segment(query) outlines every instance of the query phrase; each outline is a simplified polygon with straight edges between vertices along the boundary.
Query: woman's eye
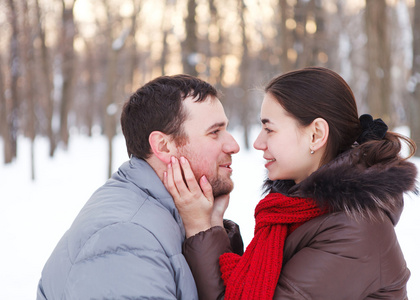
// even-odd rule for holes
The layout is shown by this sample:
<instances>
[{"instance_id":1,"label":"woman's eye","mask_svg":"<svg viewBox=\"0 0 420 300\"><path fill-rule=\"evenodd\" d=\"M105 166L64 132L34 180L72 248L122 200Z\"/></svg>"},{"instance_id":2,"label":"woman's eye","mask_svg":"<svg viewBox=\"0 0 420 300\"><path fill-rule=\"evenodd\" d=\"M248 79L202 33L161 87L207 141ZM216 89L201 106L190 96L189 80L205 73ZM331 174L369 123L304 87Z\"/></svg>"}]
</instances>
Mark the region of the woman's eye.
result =
<instances>
[{"instance_id":1,"label":"woman's eye","mask_svg":"<svg viewBox=\"0 0 420 300\"><path fill-rule=\"evenodd\" d=\"M212 131L211 134L217 134L221 131L219 130L214 130L216 131Z\"/></svg>"},{"instance_id":2,"label":"woman's eye","mask_svg":"<svg viewBox=\"0 0 420 300\"><path fill-rule=\"evenodd\" d=\"M268 128L264 128L264 130L268 133L272 132L272 130Z\"/></svg>"}]
</instances>

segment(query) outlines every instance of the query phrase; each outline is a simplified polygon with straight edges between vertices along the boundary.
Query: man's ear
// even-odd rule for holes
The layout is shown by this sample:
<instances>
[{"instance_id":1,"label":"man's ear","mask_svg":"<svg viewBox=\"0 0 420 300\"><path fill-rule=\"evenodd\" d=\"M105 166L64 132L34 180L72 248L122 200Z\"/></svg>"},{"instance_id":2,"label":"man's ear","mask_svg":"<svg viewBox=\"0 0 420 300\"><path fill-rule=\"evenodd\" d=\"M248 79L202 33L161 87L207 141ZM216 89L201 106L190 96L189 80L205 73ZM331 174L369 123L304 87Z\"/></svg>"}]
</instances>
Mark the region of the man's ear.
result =
<instances>
[{"instance_id":1,"label":"man's ear","mask_svg":"<svg viewBox=\"0 0 420 300\"><path fill-rule=\"evenodd\" d=\"M153 153L158 159L167 164L170 162L172 156L174 155L173 150L173 142L170 136L159 131L153 131L149 136L149 143L151 147L151 149Z\"/></svg>"},{"instance_id":2,"label":"man's ear","mask_svg":"<svg viewBox=\"0 0 420 300\"><path fill-rule=\"evenodd\" d=\"M329 126L325 119L321 118L316 118L311 124L310 126L311 130L311 141L310 146L311 150L316 151L320 149L325 145L326 145L329 135Z\"/></svg>"}]
</instances>

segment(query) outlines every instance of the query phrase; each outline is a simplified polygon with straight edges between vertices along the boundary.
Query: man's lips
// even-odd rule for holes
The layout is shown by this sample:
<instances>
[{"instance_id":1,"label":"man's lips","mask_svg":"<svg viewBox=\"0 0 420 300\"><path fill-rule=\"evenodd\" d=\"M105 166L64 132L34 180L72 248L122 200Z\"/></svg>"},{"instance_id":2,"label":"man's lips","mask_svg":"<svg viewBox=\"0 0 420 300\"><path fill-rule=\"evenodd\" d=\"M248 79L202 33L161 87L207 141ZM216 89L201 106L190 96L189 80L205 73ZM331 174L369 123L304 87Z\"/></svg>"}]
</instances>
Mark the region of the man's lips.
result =
<instances>
[{"instance_id":1,"label":"man's lips","mask_svg":"<svg viewBox=\"0 0 420 300\"><path fill-rule=\"evenodd\" d=\"M231 169L230 165L231 167L231 163L225 163L223 164L219 164L219 167L224 168Z\"/></svg>"}]
</instances>

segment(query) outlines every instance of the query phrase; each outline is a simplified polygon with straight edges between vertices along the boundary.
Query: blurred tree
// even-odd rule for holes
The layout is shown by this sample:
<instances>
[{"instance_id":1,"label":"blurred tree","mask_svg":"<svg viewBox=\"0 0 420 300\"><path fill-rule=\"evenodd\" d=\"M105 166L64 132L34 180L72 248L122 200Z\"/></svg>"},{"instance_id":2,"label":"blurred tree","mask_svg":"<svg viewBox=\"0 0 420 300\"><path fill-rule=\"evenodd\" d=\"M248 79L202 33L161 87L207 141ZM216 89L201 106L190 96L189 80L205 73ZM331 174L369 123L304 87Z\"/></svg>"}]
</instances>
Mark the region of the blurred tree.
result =
<instances>
[{"instance_id":1,"label":"blurred tree","mask_svg":"<svg viewBox=\"0 0 420 300\"><path fill-rule=\"evenodd\" d=\"M401 86L407 84L412 95L410 124L414 138L419 131L416 116L420 94L416 86L420 79L419 73L418 18L418 5L414 6L413 42L413 71L399 54L407 55L407 42L402 42L401 18L408 19L397 12L396 5L403 1L407 11L413 7L410 1L365 0L363 4L344 0L261 0L257 1L235 0L184 1L166 0L121 0L84 1L68 0L42 1L6 0L2 2L8 13L0 10L0 28L4 33L0 38L3 92L0 101L0 128L5 148L5 161L10 162L16 156L17 135L22 133L34 140L36 134L46 135L49 140L51 157L60 141L65 147L68 142L70 127L92 136L92 128L98 128L108 139L112 159L112 140L118 129L119 104L136 88L156 76L176 72L184 72L203 78L216 86L223 94L222 100L233 126L242 126L247 144L250 129L257 120L261 95L257 95L254 88L264 84L275 75L294 69L314 65L322 65L340 72L352 87L360 109L368 111L366 101L370 102L370 111L384 119L402 122L406 114L395 99L405 99ZM394 77L411 71L412 76L408 84L404 76ZM391 100L398 109L392 111ZM105 1L108 5L97 5Z\"/></svg>"},{"instance_id":2,"label":"blurred tree","mask_svg":"<svg viewBox=\"0 0 420 300\"><path fill-rule=\"evenodd\" d=\"M416 0L414 8L414 17L412 25L413 39L413 49L411 77L410 82L413 87L411 89L412 95L409 107L409 126L411 130L411 137L420 147L420 116L419 118L420 110L420 0ZM420 151L416 151L416 156L420 156Z\"/></svg>"},{"instance_id":3,"label":"blurred tree","mask_svg":"<svg viewBox=\"0 0 420 300\"><path fill-rule=\"evenodd\" d=\"M128 81L127 90L126 88L127 93L131 93L134 85L135 90L139 82L134 82L135 78L135 72L138 67L139 56L137 46L136 37L138 30L140 27L138 23L138 16L140 15L141 9L143 5L143 0L132 0L133 11L131 18L131 30L128 39L127 43L129 44L129 59L128 71L129 69L128 76L129 80Z\"/></svg>"},{"instance_id":4,"label":"blurred tree","mask_svg":"<svg viewBox=\"0 0 420 300\"><path fill-rule=\"evenodd\" d=\"M106 81L105 106L106 107L105 122L105 132L108 142L108 177L110 177L112 173L113 153L113 139L116 133L116 118L117 108L114 97L115 87L117 72L117 64L118 54L121 49L122 45L117 45L119 42L117 38L114 42L115 44L109 49L108 64L107 62Z\"/></svg>"},{"instance_id":5,"label":"blurred tree","mask_svg":"<svg viewBox=\"0 0 420 300\"><path fill-rule=\"evenodd\" d=\"M32 29L34 25L30 23L31 18L27 1L22 1L23 13L23 22L22 26L23 30L22 39L22 51L24 52L23 59L23 71L24 83L23 87L24 113L26 115L24 127L26 134L29 138L31 143L30 159L31 163L31 179L35 180L35 139L37 132L37 122L35 110L36 109L35 102L39 95L36 90L35 65L34 44L35 34Z\"/></svg>"},{"instance_id":6,"label":"blurred tree","mask_svg":"<svg viewBox=\"0 0 420 300\"><path fill-rule=\"evenodd\" d=\"M100 114L100 104L101 100L98 94L98 90L101 85L105 84L99 80L102 69L99 63L102 54L98 51L100 48L96 41L97 39L85 38L78 41L83 45L79 51L80 57L80 62L77 67L77 73L80 74L75 81L75 92L71 111L74 112L74 117L70 126L73 126L79 129L90 137L93 135L93 129Z\"/></svg>"},{"instance_id":7,"label":"blurred tree","mask_svg":"<svg viewBox=\"0 0 420 300\"><path fill-rule=\"evenodd\" d=\"M391 63L390 58L390 46L387 28L387 5L386 0L366 0L365 22L367 38L367 48L366 63L369 80L367 88L367 102L370 108L370 112L374 117L381 118L392 128L394 124L391 111L391 102L390 97L392 90L390 76Z\"/></svg>"},{"instance_id":8,"label":"blurred tree","mask_svg":"<svg viewBox=\"0 0 420 300\"><path fill-rule=\"evenodd\" d=\"M95 90L97 82L95 80L95 75L97 71L97 67L95 61L95 56L94 41L85 41L86 53L86 64L87 70L85 70L87 78L86 86L87 92L86 104L83 111L85 114L85 124L88 130L88 136L92 136L92 129L94 124L95 108L97 108L96 101L96 95Z\"/></svg>"},{"instance_id":9,"label":"blurred tree","mask_svg":"<svg viewBox=\"0 0 420 300\"><path fill-rule=\"evenodd\" d=\"M306 28L307 26L308 16L312 9L311 5L311 1L303 0L297 0L294 9L295 28L293 34L294 32L294 45L292 50L288 53L289 59L295 61L294 68L302 68L311 64L312 59L311 58L312 51L311 42L311 38L308 34Z\"/></svg>"},{"instance_id":10,"label":"blurred tree","mask_svg":"<svg viewBox=\"0 0 420 300\"><path fill-rule=\"evenodd\" d=\"M3 65L2 58L0 55L0 138L1 136L4 142L3 144L4 152L5 153L6 153L7 147L5 142L8 136L7 112L6 100L5 91L5 87L3 75ZM2 160L5 161L5 155Z\"/></svg>"},{"instance_id":11,"label":"blurred tree","mask_svg":"<svg viewBox=\"0 0 420 300\"><path fill-rule=\"evenodd\" d=\"M39 0L35 0L36 24L38 32L37 34L40 47L40 69L38 75L40 83L40 88L43 96L45 100L41 102L46 118L44 121L46 128L46 133L49 140L50 147L49 148L49 153L50 157L53 157L56 147L56 140L55 135L53 129L53 123L54 103L52 95L53 88L51 66L51 61L48 48L46 44L45 21L42 15Z\"/></svg>"},{"instance_id":12,"label":"blurred tree","mask_svg":"<svg viewBox=\"0 0 420 300\"><path fill-rule=\"evenodd\" d=\"M64 143L64 147L67 148L68 144L69 136L68 119L74 94L73 86L74 84L74 77L76 66L76 58L74 48L74 42L76 31L76 25L74 21L74 16L73 11L76 0L68 1L62 0L62 9L61 46L61 74L62 80L60 106L60 141Z\"/></svg>"},{"instance_id":13,"label":"blurred tree","mask_svg":"<svg viewBox=\"0 0 420 300\"><path fill-rule=\"evenodd\" d=\"M306 29L311 34L313 42L311 61L310 65L316 65L327 66L329 54L332 50L331 44L329 41L326 29L326 12L324 11L323 2L320 0L311 0L311 8L313 12L309 14L308 18L309 22Z\"/></svg>"},{"instance_id":14,"label":"blurred tree","mask_svg":"<svg viewBox=\"0 0 420 300\"><path fill-rule=\"evenodd\" d=\"M10 37L9 69L10 75L10 96L7 95L6 102L12 103L11 104L9 109L6 105L7 114L7 127L8 125L7 135L4 140L5 146L5 162L10 163L17 155L17 141L19 126L19 109L20 99L18 83L20 76L21 59L19 53L19 45L18 12L14 0L8 0L9 12L8 17L12 30ZM8 96L10 101L7 100Z\"/></svg>"},{"instance_id":15,"label":"blurred tree","mask_svg":"<svg viewBox=\"0 0 420 300\"><path fill-rule=\"evenodd\" d=\"M167 63L169 51L169 46L167 40L169 34L172 28L171 29L170 22L170 17L168 21L169 14L170 16L169 12L173 10L172 0L165 0L165 4L162 13L161 25L162 35L162 50L160 58L160 63L161 73L162 75L166 75L166 70L165 68Z\"/></svg>"},{"instance_id":16,"label":"blurred tree","mask_svg":"<svg viewBox=\"0 0 420 300\"><path fill-rule=\"evenodd\" d=\"M214 0L209 0L208 2L210 14L209 28L208 35L207 39L209 43L208 52L208 57L210 58L208 67L209 71L209 81L217 87L215 88L221 89L222 85L222 80L224 72L224 63L222 58L224 54L223 49L224 38L222 30L220 25L221 21L219 14L218 9Z\"/></svg>"},{"instance_id":17,"label":"blurred tree","mask_svg":"<svg viewBox=\"0 0 420 300\"><path fill-rule=\"evenodd\" d=\"M292 66L289 57L293 51L293 37L291 33L292 28L294 24L287 26L287 23L293 23L293 14L291 17L290 13L292 13L292 9L289 5L287 0L279 0L278 3L280 19L279 21L280 25L279 32L276 37L280 41L276 43L279 46L275 48L274 55L279 55L280 59L280 67L282 72L286 72L291 70Z\"/></svg>"},{"instance_id":18,"label":"blurred tree","mask_svg":"<svg viewBox=\"0 0 420 300\"><path fill-rule=\"evenodd\" d=\"M342 44L346 44L348 37L349 18L345 8L346 0L338 0L334 1L330 12L324 7L322 7L322 13L324 17L320 25L318 20L317 23L317 32L322 35L324 45L322 50L325 51L327 63L320 61L328 67L333 69L345 77L351 72L348 68L350 58L349 56L350 50L347 46L345 50ZM352 78L345 78L350 81Z\"/></svg>"},{"instance_id":19,"label":"blurred tree","mask_svg":"<svg viewBox=\"0 0 420 300\"><path fill-rule=\"evenodd\" d=\"M248 91L251 87L253 80L254 73L251 68L252 59L250 56L248 45L247 30L247 25L245 21L245 17L247 8L244 0L239 0L239 9L238 13L239 15L241 32L242 44L242 54L241 63L239 68L240 72L240 79L239 83L237 96L239 96L239 115L243 129L243 133L244 145L246 149L250 149L249 140L249 135L251 122L250 117L250 101L251 95Z\"/></svg>"},{"instance_id":20,"label":"blurred tree","mask_svg":"<svg viewBox=\"0 0 420 300\"><path fill-rule=\"evenodd\" d=\"M280 46L277 50L279 53L282 72L286 72L291 70L320 64L320 57L326 57L325 49L328 45L324 27L325 17L321 0L296 0L292 6L288 0L278 0L278 6L280 14L280 20L278 20L280 33L277 39Z\"/></svg>"},{"instance_id":21,"label":"blurred tree","mask_svg":"<svg viewBox=\"0 0 420 300\"><path fill-rule=\"evenodd\" d=\"M182 44L182 56L183 72L190 75L195 76L199 75L196 68L198 61L198 39L196 29L197 26L196 21L196 6L197 8L196 0L187 0L187 15L185 19L185 25L186 37Z\"/></svg>"},{"instance_id":22,"label":"blurred tree","mask_svg":"<svg viewBox=\"0 0 420 300\"><path fill-rule=\"evenodd\" d=\"M118 78L124 78L120 72L118 66L118 61L119 55L126 43L132 27L122 27L121 24L122 24L120 16L115 11L109 0L103 0L104 7L106 8L107 17L107 21L105 33L106 39L109 44L106 48L107 52L106 70L105 72L106 76L105 80L106 86L104 101L104 106L105 110L104 115L104 128L108 143L108 177L110 177L112 173L113 155L113 139L116 135L118 106L115 99L119 93L124 91L119 87L124 86L124 82L118 82Z\"/></svg>"}]
</instances>

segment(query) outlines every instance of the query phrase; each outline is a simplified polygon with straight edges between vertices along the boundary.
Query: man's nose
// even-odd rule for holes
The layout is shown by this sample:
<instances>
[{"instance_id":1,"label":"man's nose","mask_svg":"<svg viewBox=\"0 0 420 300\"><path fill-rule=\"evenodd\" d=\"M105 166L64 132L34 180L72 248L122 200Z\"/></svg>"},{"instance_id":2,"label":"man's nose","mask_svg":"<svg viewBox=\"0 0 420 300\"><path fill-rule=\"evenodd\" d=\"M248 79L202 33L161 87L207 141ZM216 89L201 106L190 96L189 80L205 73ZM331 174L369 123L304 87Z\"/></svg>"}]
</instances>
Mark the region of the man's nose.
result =
<instances>
[{"instance_id":1,"label":"man's nose","mask_svg":"<svg viewBox=\"0 0 420 300\"><path fill-rule=\"evenodd\" d=\"M233 154L238 153L240 149L239 145L234 138L230 133L228 133L227 140L224 147L224 152L231 154Z\"/></svg>"}]
</instances>

